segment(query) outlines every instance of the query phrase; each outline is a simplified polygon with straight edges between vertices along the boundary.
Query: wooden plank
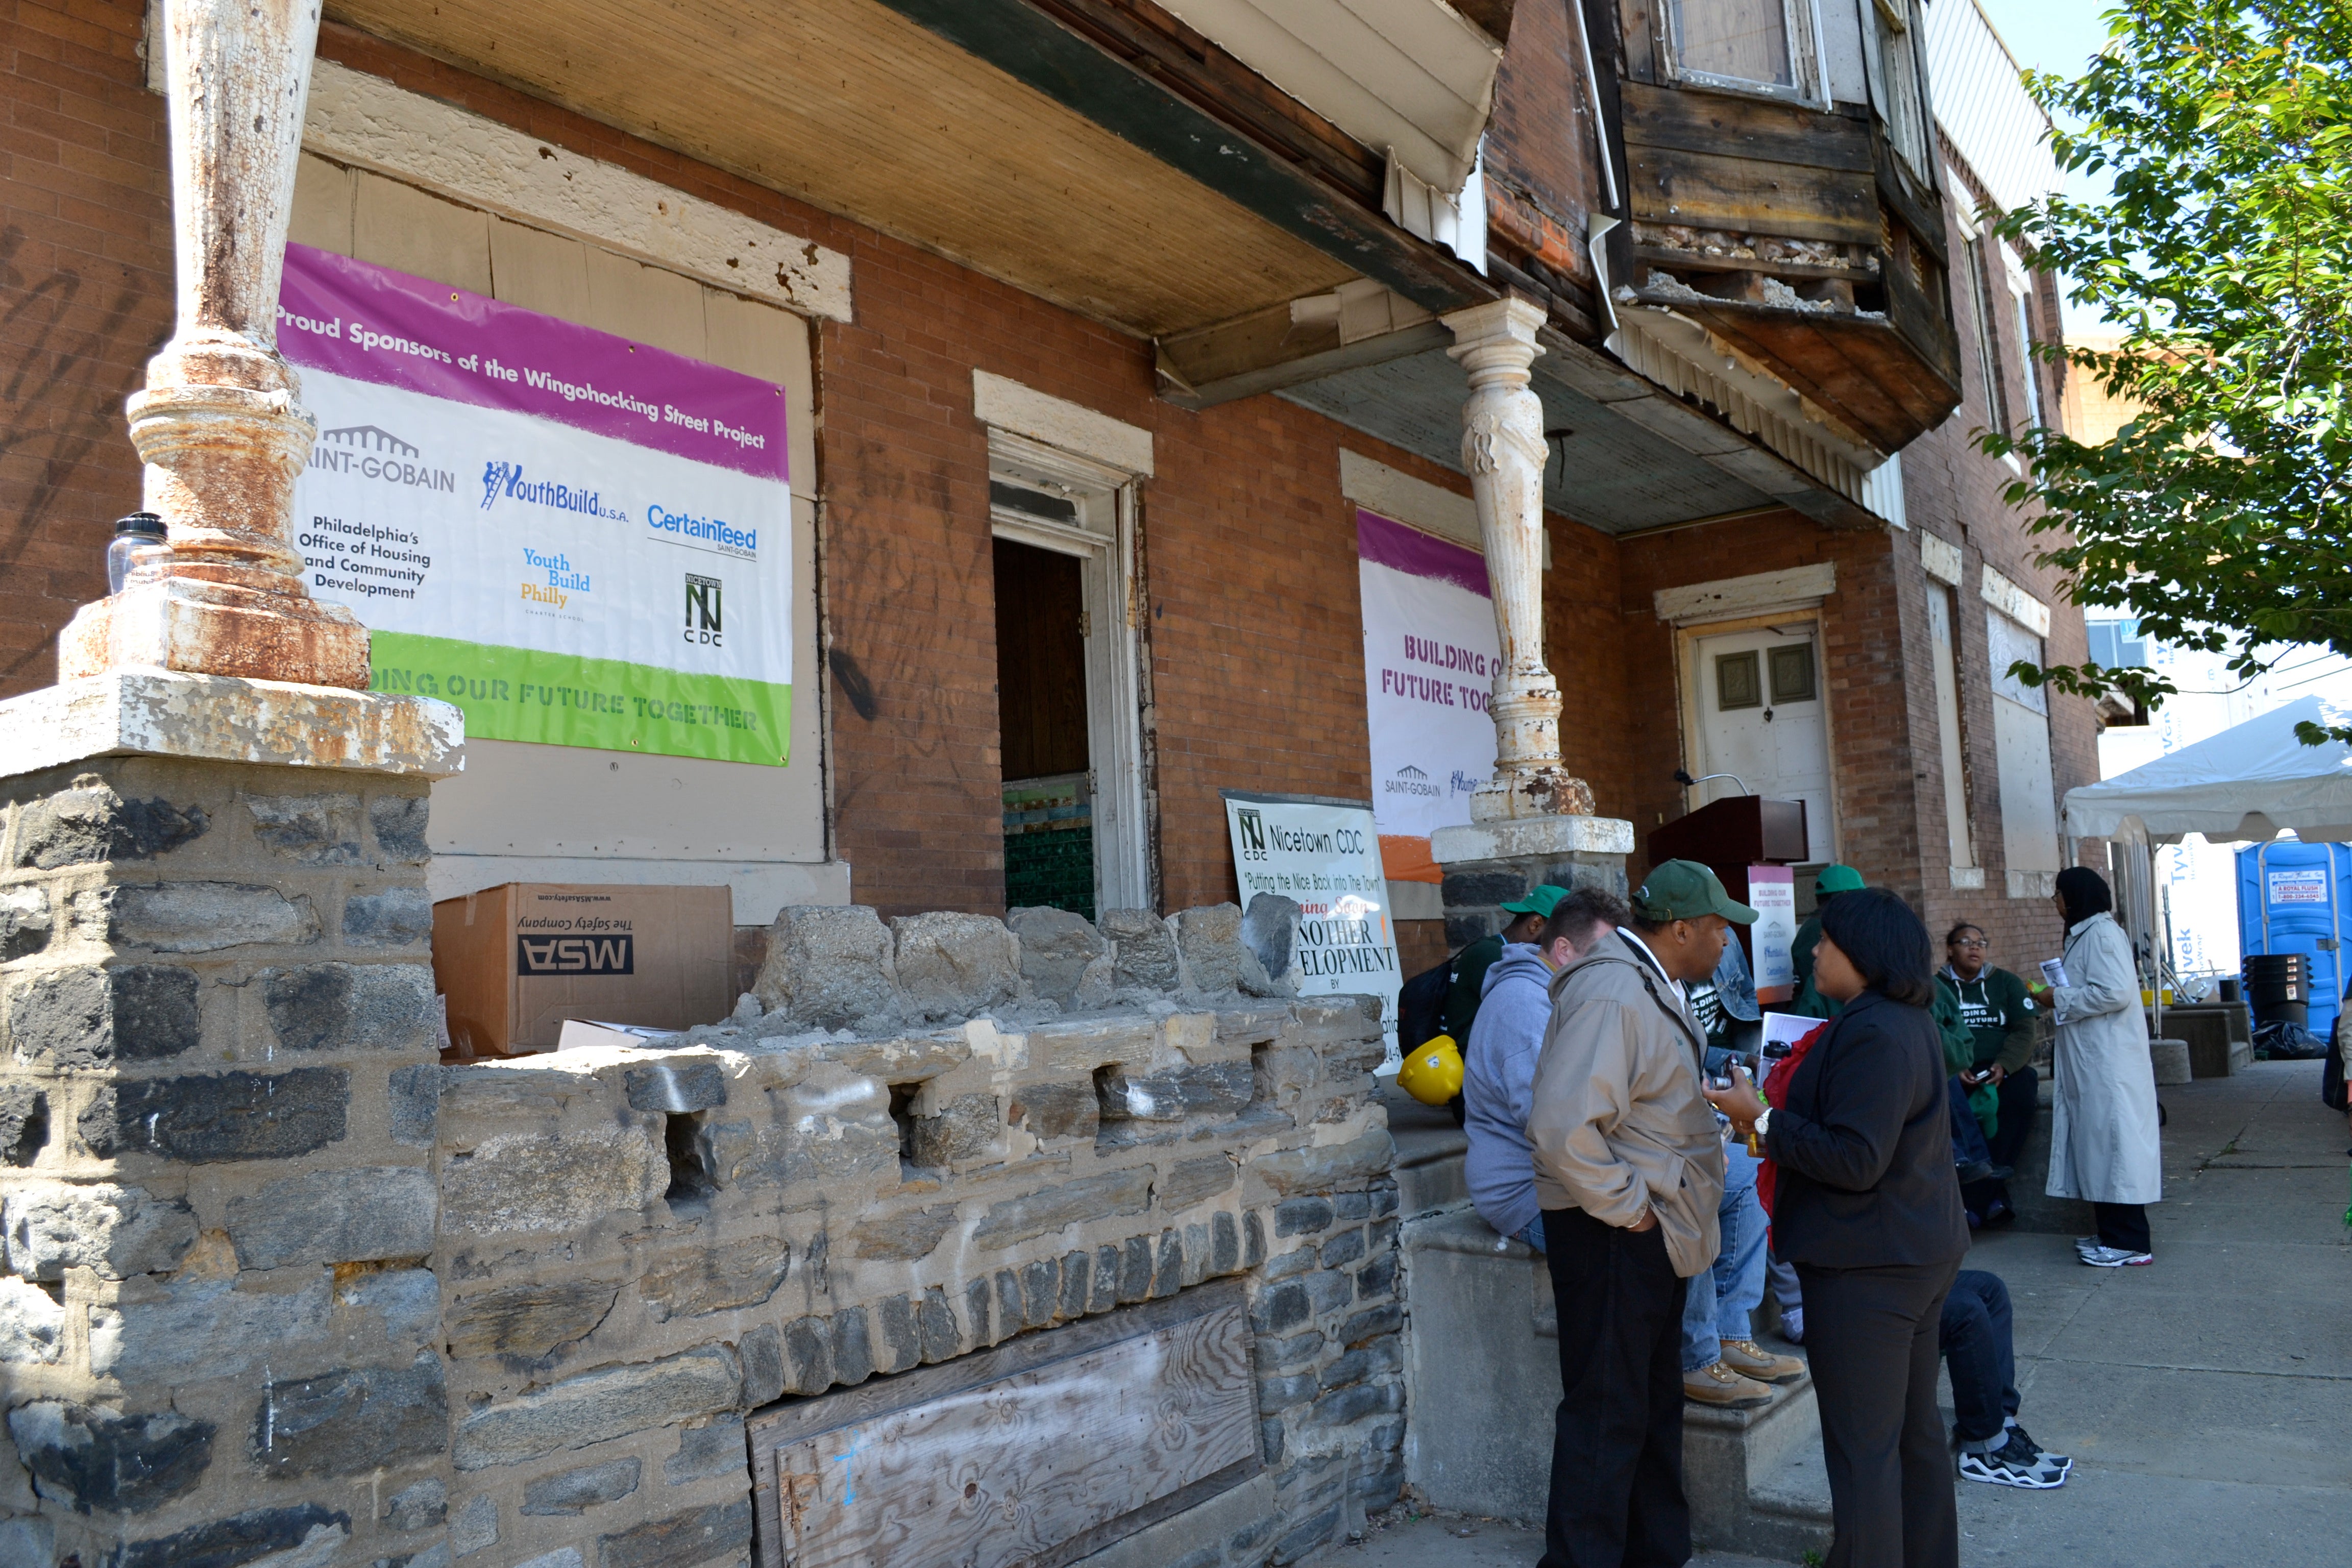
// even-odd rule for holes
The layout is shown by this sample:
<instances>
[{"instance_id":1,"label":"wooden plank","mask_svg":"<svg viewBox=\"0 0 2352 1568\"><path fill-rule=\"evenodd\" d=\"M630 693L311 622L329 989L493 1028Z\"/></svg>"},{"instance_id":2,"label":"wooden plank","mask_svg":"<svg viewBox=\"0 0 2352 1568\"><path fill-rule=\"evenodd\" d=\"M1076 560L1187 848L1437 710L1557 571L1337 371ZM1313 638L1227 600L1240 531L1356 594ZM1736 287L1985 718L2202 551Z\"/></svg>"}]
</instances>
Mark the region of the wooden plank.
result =
<instances>
[{"instance_id":1,"label":"wooden plank","mask_svg":"<svg viewBox=\"0 0 2352 1568\"><path fill-rule=\"evenodd\" d=\"M1628 143L1633 168L1630 184L1633 216L1645 221L1869 246L1881 240L1881 222L1874 182L1869 174L1840 170L1818 170Z\"/></svg>"},{"instance_id":2,"label":"wooden plank","mask_svg":"<svg viewBox=\"0 0 2352 1568\"><path fill-rule=\"evenodd\" d=\"M761 1562L770 1568L840 1568L880 1563L957 1563L961 1568L1036 1568L1102 1544L1150 1521L1131 1517L1221 1477L1236 1483L1257 1468L1257 1422L1245 1306L1239 1289L1225 1289L1205 1312L1185 1296L1020 1340L1000 1349L795 1405L753 1418L752 1446L761 1489Z\"/></svg>"},{"instance_id":3,"label":"wooden plank","mask_svg":"<svg viewBox=\"0 0 2352 1568\"><path fill-rule=\"evenodd\" d=\"M1740 271L1763 273L1785 279L1840 279L1860 282L1877 282L1880 274L1862 266L1813 265L1768 258L1723 256L1659 246L1635 244L1633 253L1637 259L1690 272L1719 272Z\"/></svg>"},{"instance_id":4,"label":"wooden plank","mask_svg":"<svg viewBox=\"0 0 2352 1568\"><path fill-rule=\"evenodd\" d=\"M353 171L306 153L299 156L289 240L344 256L352 255L355 193Z\"/></svg>"},{"instance_id":5,"label":"wooden plank","mask_svg":"<svg viewBox=\"0 0 2352 1568\"><path fill-rule=\"evenodd\" d=\"M1629 143L1740 157L1757 161L1858 173L1875 173L1870 122L1842 114L1822 112L1794 104L1735 97L1692 88L1670 88L1629 81L1621 87L1625 140Z\"/></svg>"},{"instance_id":6,"label":"wooden plank","mask_svg":"<svg viewBox=\"0 0 2352 1568\"><path fill-rule=\"evenodd\" d=\"M453 204L410 185L362 171L353 172L355 200L352 253L383 266L487 296L492 289L488 216L479 210Z\"/></svg>"},{"instance_id":7,"label":"wooden plank","mask_svg":"<svg viewBox=\"0 0 2352 1568\"><path fill-rule=\"evenodd\" d=\"M1922 195L1913 181L1897 167L1892 148L1882 135L1873 137L1875 179L1880 197L1899 220L1911 229L1914 242L1919 244L1942 266L1948 267L1945 218L1939 195L1931 190Z\"/></svg>"}]
</instances>

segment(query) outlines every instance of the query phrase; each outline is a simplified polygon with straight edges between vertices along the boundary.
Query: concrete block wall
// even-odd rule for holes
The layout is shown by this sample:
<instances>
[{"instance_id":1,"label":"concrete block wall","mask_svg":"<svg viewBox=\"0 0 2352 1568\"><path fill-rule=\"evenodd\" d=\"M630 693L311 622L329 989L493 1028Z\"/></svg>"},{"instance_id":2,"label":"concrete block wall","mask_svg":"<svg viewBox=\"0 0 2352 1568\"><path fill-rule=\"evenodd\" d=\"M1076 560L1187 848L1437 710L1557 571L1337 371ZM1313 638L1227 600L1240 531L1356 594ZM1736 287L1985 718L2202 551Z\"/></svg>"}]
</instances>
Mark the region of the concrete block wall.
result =
<instances>
[{"instance_id":1,"label":"concrete block wall","mask_svg":"<svg viewBox=\"0 0 2352 1568\"><path fill-rule=\"evenodd\" d=\"M0 1446L0 1562L152 1568L184 1563L427 1561L439 1547L449 1409L438 1331L433 1149L439 1069L432 1047L423 781L353 773L118 756L15 778L0 790L0 1377L9 1443Z\"/></svg>"}]
</instances>

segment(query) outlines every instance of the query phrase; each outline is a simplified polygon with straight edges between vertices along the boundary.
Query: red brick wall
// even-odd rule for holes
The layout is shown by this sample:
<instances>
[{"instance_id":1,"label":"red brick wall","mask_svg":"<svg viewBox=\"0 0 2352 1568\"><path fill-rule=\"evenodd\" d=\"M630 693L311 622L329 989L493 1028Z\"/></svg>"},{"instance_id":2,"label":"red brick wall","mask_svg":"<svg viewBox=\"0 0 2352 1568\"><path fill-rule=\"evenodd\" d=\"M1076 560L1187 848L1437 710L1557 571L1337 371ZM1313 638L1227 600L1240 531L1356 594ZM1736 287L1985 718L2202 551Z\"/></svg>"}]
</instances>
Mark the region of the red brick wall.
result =
<instances>
[{"instance_id":1,"label":"red brick wall","mask_svg":"<svg viewBox=\"0 0 2352 1568\"><path fill-rule=\"evenodd\" d=\"M103 555L111 521L139 505L141 476L122 423L122 401L142 381L144 363L168 334L172 308L172 257L161 100L143 92L138 48L144 9L138 0L16 0L0 10L0 63L6 120L0 140L0 697L53 682L56 634L79 605L105 594Z\"/></svg>"},{"instance_id":2,"label":"red brick wall","mask_svg":"<svg viewBox=\"0 0 2352 1568\"><path fill-rule=\"evenodd\" d=\"M1589 209L1600 199L1597 143L1590 109L1591 92L1582 75L1580 43L1570 10L1579 0L1519 7L1513 16L1508 44L1495 89L1495 107L1484 150L1494 245L1548 284L1558 278L1590 289L1595 282L1585 242Z\"/></svg>"}]
</instances>

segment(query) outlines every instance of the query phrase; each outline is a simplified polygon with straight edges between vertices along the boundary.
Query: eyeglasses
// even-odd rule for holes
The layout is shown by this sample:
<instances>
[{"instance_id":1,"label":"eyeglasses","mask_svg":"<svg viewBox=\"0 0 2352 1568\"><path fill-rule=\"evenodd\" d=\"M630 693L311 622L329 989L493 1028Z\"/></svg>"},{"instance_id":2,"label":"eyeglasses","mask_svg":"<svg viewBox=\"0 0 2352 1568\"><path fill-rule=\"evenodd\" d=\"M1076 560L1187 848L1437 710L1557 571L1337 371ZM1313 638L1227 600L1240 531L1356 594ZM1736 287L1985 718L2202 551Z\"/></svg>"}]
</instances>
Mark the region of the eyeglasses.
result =
<instances>
[{"instance_id":1,"label":"eyeglasses","mask_svg":"<svg viewBox=\"0 0 2352 1568\"><path fill-rule=\"evenodd\" d=\"M1988 939L1980 938L1964 938L1955 939L1949 945L1961 948L1982 949L1989 947Z\"/></svg>"}]
</instances>

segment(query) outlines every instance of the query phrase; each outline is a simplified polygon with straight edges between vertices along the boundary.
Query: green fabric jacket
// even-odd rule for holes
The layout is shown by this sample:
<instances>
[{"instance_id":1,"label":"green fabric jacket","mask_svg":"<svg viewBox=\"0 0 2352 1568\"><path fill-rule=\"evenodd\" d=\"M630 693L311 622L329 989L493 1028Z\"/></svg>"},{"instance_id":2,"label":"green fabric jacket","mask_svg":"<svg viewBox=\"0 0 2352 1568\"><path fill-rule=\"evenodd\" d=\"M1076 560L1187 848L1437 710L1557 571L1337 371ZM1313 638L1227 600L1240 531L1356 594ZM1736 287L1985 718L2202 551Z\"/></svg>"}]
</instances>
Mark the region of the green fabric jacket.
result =
<instances>
[{"instance_id":1,"label":"green fabric jacket","mask_svg":"<svg viewBox=\"0 0 2352 1568\"><path fill-rule=\"evenodd\" d=\"M1948 965L1939 975L1954 991L1975 1041L1974 1067L1999 1066L2004 1074L2016 1071L2032 1059L2034 1047L2035 1006L2025 982L2016 973L1987 965L1974 980L1962 982Z\"/></svg>"},{"instance_id":2,"label":"green fabric jacket","mask_svg":"<svg viewBox=\"0 0 2352 1568\"><path fill-rule=\"evenodd\" d=\"M1486 973L1501 956L1506 943L1499 932L1482 939L1461 951L1454 960L1454 977L1443 1013L1444 1032L1454 1039L1458 1047L1466 1045L1470 1028L1482 999Z\"/></svg>"},{"instance_id":3,"label":"green fabric jacket","mask_svg":"<svg viewBox=\"0 0 2352 1568\"><path fill-rule=\"evenodd\" d=\"M1791 942L1790 953L1796 988L1800 996L1805 994L1810 985L1814 953L1821 938L1822 927L1820 916L1817 912L1802 922ZM1829 1014L1809 1014L1817 1016L1829 1017Z\"/></svg>"},{"instance_id":4,"label":"green fabric jacket","mask_svg":"<svg viewBox=\"0 0 2352 1568\"><path fill-rule=\"evenodd\" d=\"M1974 1068L1978 1064L1978 1040L1967 1023L1962 1003L1953 982L1946 973L1936 975L1935 1001L1931 1010L1942 1034L1947 1069L1954 1075ZM1989 1080L1971 1089L1968 1095L1969 1108L1985 1136L1990 1140L1998 1129L1998 1090Z\"/></svg>"}]
</instances>

